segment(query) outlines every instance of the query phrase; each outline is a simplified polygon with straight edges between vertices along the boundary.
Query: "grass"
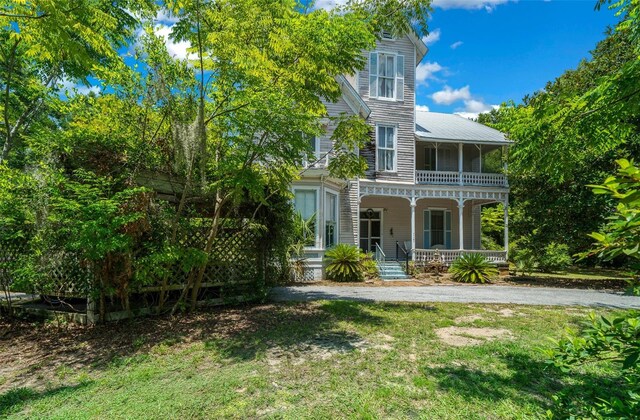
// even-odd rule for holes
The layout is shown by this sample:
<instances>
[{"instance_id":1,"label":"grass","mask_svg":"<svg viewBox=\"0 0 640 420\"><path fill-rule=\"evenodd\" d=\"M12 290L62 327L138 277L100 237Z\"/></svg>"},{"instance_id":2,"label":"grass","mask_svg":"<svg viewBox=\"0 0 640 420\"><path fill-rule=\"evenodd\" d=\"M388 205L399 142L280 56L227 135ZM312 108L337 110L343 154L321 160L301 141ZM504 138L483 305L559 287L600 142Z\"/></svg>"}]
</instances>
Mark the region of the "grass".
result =
<instances>
[{"instance_id":1,"label":"grass","mask_svg":"<svg viewBox=\"0 0 640 420\"><path fill-rule=\"evenodd\" d=\"M138 333L140 324L121 324L114 330L98 326L88 338L74 331L59 332L58 341L72 340L83 341L77 348L86 353L108 349L108 358L80 358L70 366L68 351L46 350L65 367L37 367L41 380L22 387L10 386L21 378L15 376L0 388L0 417L21 418L147 418L151 417L194 418L416 418L539 418L552 408L551 395L560 390L587 398L593 392L615 389L608 366L586 366L568 375L548 369L538 348L548 346L548 337L558 337L566 326L574 326L586 317L586 309L497 305L440 304L400 304L327 301L312 303L268 305L226 309L198 315L196 320L176 321L169 333L161 321L146 320L146 330ZM508 336L471 345L454 346L441 340L437 330L447 327L467 327L509 330ZM468 334L462 331L456 340L464 342ZM110 340L119 342L111 348Z\"/></svg>"}]
</instances>

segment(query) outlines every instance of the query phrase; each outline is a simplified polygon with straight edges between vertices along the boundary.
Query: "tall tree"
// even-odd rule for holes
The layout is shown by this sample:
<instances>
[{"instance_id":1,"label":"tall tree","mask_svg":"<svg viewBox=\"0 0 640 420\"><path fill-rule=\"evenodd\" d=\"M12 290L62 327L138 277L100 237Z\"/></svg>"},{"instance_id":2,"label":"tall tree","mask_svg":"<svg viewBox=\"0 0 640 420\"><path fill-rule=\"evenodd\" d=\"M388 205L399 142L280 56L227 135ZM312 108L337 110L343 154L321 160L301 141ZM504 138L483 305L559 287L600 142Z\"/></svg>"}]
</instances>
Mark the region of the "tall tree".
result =
<instances>
[{"instance_id":1,"label":"tall tree","mask_svg":"<svg viewBox=\"0 0 640 420\"><path fill-rule=\"evenodd\" d=\"M590 60L585 60L575 69L566 72L534 95L525 97L522 104L509 103L490 113L480 116L479 120L508 133L515 143L510 156L510 181L512 188L513 206L512 231L517 237L526 238L529 246L542 246L553 241L568 244L572 252L582 252L590 246L585 234L594 230L604 221L612 202L608 197L592 195L586 186L598 181L614 170L616 159L633 157L640 154L640 92L636 92L640 80L638 42L635 26L629 26L638 3L634 1L614 5L622 7L621 24L614 30L608 30L606 38L597 45Z\"/></svg>"},{"instance_id":2,"label":"tall tree","mask_svg":"<svg viewBox=\"0 0 640 420\"><path fill-rule=\"evenodd\" d=\"M298 174L302 159L309 151L308 136L322 135L327 124L336 124L333 139L335 157L329 167L334 174L349 176L364 170L365 162L353 152L367 140L368 128L360 118L343 116L329 118L324 103L337 101L342 93L337 77L353 73L364 65L362 51L372 48L381 30L391 30L399 34L412 29L407 17L426 10L429 1L399 1L351 2L345 7L333 11L309 10L301 12L301 4L293 0L227 0L217 1L192 0L188 1L167 1L166 6L179 20L171 29L174 40L190 42L190 63L193 73L189 81L174 77L178 72L175 64L159 51L157 41L149 40L149 71L155 77L158 97L167 107L174 130L174 142L182 152L182 169L186 183L179 210L192 190L210 197L208 212L211 216L204 253L209 255L219 231L221 221L241 198L247 196L258 202L266 200L266 185L272 191L286 191ZM191 308L195 304L205 270L204 265L192 277Z\"/></svg>"},{"instance_id":3,"label":"tall tree","mask_svg":"<svg viewBox=\"0 0 640 420\"><path fill-rule=\"evenodd\" d=\"M124 66L118 50L126 45L135 34L139 19L129 12L134 9L139 17L150 17L156 8L154 0L116 0L112 1L78 0L46 0L35 2L1 0L0 5L0 108L1 120L0 163L6 162L11 151L20 137L36 120L46 118L47 101L62 81L86 83L89 76L109 77L110 73L123 71Z\"/></svg>"}]
</instances>

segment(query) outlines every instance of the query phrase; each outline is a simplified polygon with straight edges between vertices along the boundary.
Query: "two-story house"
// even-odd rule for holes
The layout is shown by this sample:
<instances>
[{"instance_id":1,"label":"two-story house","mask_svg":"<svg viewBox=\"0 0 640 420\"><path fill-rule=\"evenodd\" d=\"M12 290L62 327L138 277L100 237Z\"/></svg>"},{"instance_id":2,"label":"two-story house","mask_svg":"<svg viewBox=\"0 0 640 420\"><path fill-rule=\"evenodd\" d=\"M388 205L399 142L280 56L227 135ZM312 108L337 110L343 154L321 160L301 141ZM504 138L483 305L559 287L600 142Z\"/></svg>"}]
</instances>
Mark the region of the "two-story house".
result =
<instances>
[{"instance_id":1,"label":"two-story house","mask_svg":"<svg viewBox=\"0 0 640 420\"><path fill-rule=\"evenodd\" d=\"M437 248L447 264L463 252L481 252L494 262L506 262L509 228L505 228L505 250L481 250L481 205L498 202L505 204L505 226L507 226L508 184L502 168L503 156L510 143L501 132L456 115L416 111L415 100L415 68L427 53L427 46L412 34L400 39L384 37L378 43L375 51L369 52L367 66L354 76L339 78L343 94L339 102L327 104L329 115L349 114L362 116L373 129L371 142L359 152L368 161L368 169L362 179L333 179L325 168L332 148L330 139L333 128L329 124L325 136L311 140L319 161L304 171L302 179L293 184L294 206L306 219L315 215L315 245L307 249L308 279L323 277L323 257L325 250L339 242L359 245L361 249L375 253L378 259L397 259L398 249L406 250L413 260L430 261Z\"/></svg>"}]
</instances>

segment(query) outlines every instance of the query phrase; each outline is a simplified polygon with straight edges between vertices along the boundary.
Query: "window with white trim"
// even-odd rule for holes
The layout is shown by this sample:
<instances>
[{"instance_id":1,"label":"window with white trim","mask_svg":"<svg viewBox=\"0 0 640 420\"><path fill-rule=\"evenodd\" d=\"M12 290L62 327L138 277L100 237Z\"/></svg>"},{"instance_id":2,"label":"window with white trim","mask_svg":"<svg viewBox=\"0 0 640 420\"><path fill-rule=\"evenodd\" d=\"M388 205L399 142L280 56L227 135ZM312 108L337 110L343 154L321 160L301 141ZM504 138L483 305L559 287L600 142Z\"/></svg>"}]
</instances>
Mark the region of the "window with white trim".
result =
<instances>
[{"instance_id":1,"label":"window with white trim","mask_svg":"<svg viewBox=\"0 0 640 420\"><path fill-rule=\"evenodd\" d=\"M302 218L308 225L311 231L305 239L306 246L316 246L317 242L317 223L318 193L318 189L305 189L301 188L294 190L294 205L295 211L299 213Z\"/></svg>"},{"instance_id":2,"label":"window with white trim","mask_svg":"<svg viewBox=\"0 0 640 420\"><path fill-rule=\"evenodd\" d=\"M325 199L325 210L324 214L325 218L325 247L329 248L337 244L338 230L338 196L335 194L330 192L326 192Z\"/></svg>"},{"instance_id":3,"label":"window with white trim","mask_svg":"<svg viewBox=\"0 0 640 420\"><path fill-rule=\"evenodd\" d=\"M404 56L390 53L375 52L371 52L369 66L369 98L376 98L392 99L400 101L404 101Z\"/></svg>"},{"instance_id":4,"label":"window with white trim","mask_svg":"<svg viewBox=\"0 0 640 420\"><path fill-rule=\"evenodd\" d=\"M396 172L396 148L397 144L396 137L396 126L384 126L380 125L376 127L376 143L377 149L376 170L382 172Z\"/></svg>"},{"instance_id":5,"label":"window with white trim","mask_svg":"<svg viewBox=\"0 0 640 420\"><path fill-rule=\"evenodd\" d=\"M320 156L320 139L315 136L305 136L309 145L308 148L309 152L305 156L303 160L303 167L308 167L312 165L316 166L318 160Z\"/></svg>"}]
</instances>

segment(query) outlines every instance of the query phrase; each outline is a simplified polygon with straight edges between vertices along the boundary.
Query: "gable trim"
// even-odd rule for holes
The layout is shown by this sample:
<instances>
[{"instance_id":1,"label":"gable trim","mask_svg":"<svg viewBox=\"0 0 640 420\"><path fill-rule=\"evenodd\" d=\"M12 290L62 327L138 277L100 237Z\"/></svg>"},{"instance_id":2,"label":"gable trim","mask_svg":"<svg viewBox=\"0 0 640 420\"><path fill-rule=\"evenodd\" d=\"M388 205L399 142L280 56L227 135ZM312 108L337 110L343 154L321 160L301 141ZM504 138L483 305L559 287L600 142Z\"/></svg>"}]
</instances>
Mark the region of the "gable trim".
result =
<instances>
[{"instance_id":1,"label":"gable trim","mask_svg":"<svg viewBox=\"0 0 640 420\"><path fill-rule=\"evenodd\" d=\"M362 118L367 119L371 113L371 109L368 107L364 101L356 91L354 87L348 82L344 76L340 75L336 79L340 86L342 91L343 97L345 101L351 110L356 114L360 115Z\"/></svg>"}]
</instances>

